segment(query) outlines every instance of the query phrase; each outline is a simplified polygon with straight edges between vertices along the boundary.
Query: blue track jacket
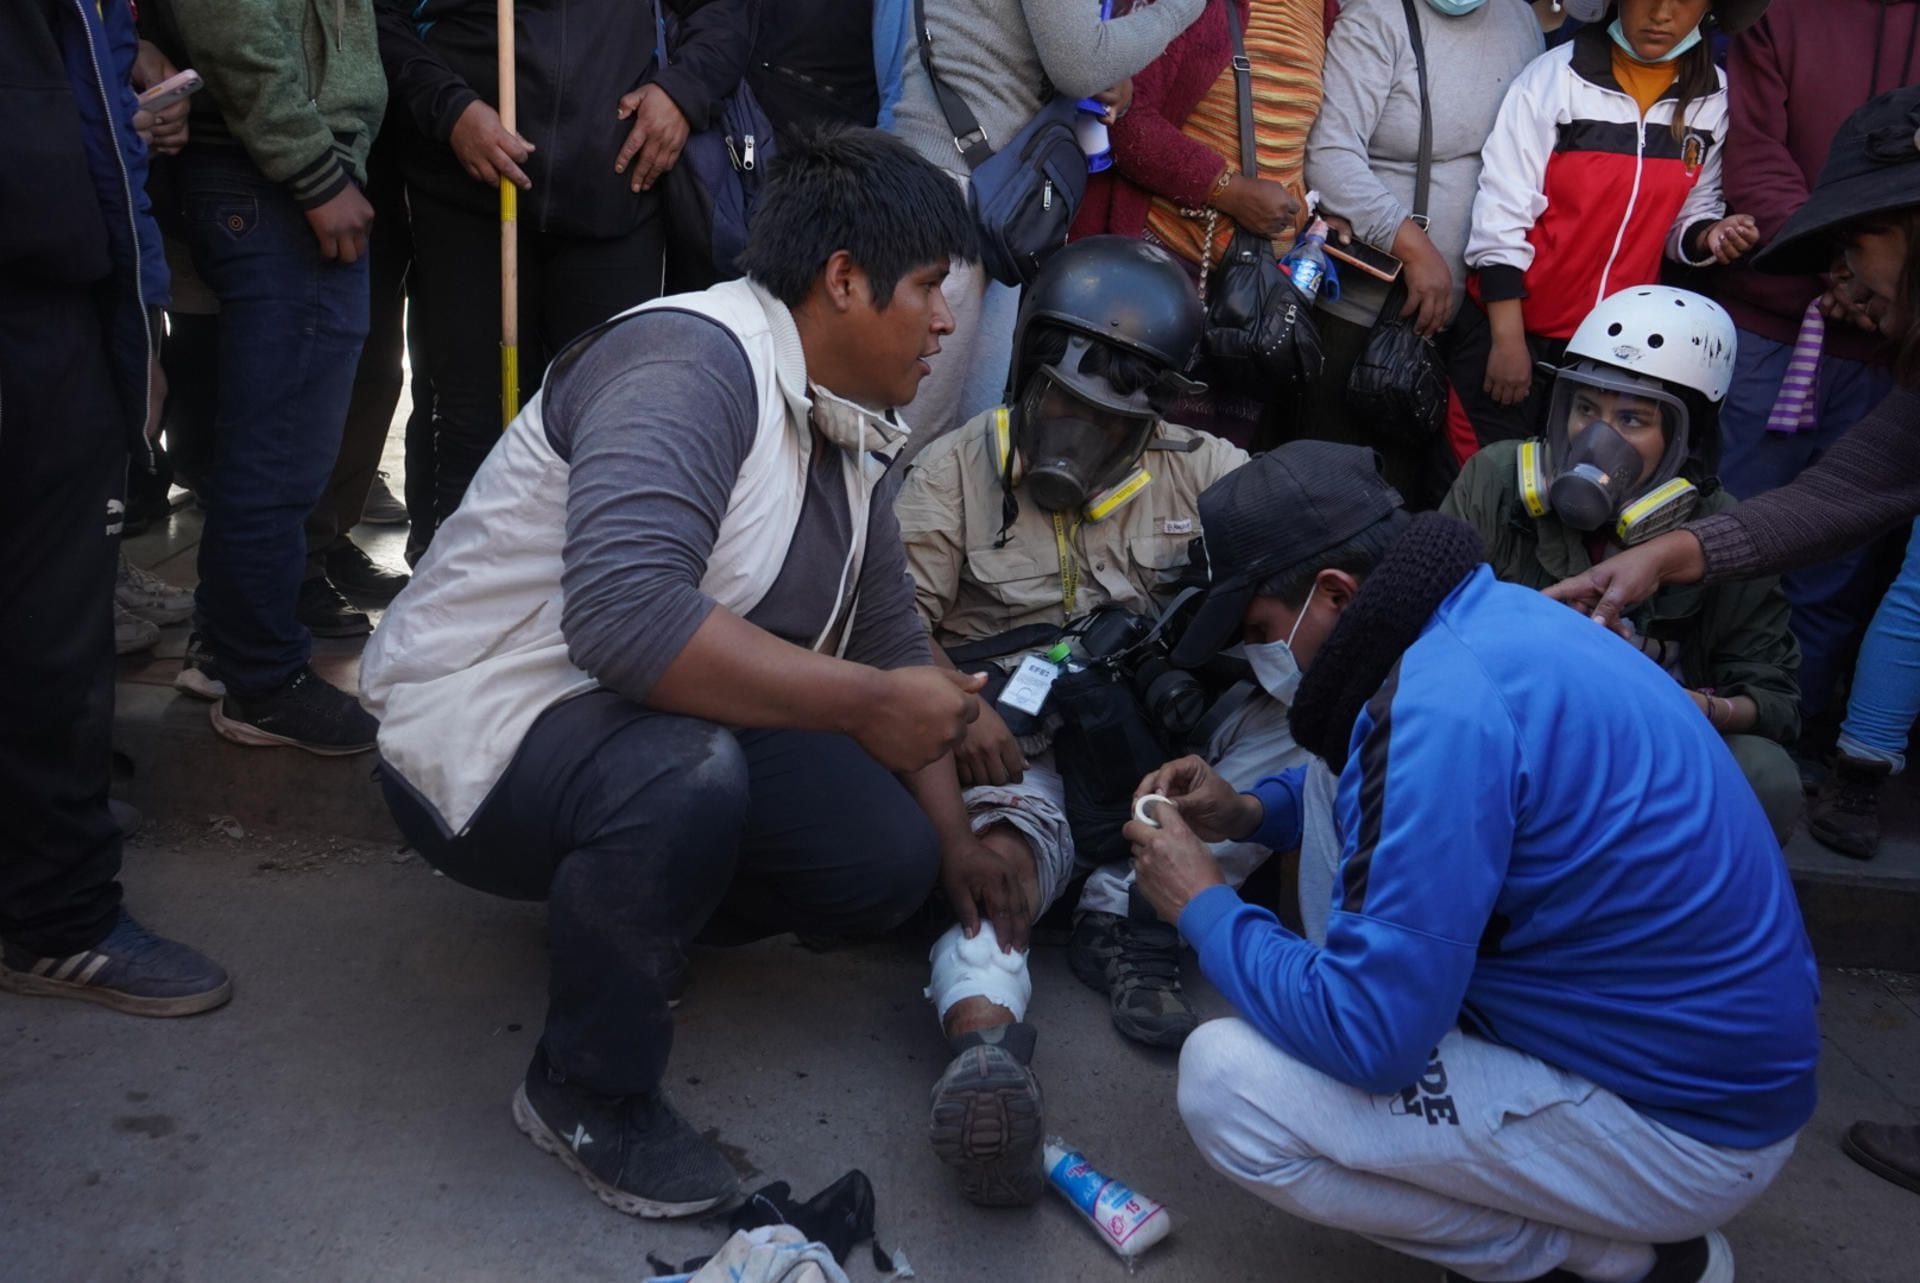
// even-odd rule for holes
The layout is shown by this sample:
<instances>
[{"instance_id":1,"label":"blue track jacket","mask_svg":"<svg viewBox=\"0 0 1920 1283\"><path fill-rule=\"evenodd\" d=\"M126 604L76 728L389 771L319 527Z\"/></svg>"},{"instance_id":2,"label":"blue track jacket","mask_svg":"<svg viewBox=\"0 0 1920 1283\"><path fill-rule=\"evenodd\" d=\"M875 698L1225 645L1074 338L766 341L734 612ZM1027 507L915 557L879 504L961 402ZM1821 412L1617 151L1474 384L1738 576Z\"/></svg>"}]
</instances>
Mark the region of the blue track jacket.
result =
<instances>
[{"instance_id":1,"label":"blue track jacket","mask_svg":"<svg viewBox=\"0 0 1920 1283\"><path fill-rule=\"evenodd\" d=\"M1499 583L1483 565L1449 595L1356 722L1335 805L1344 843L1325 948L1315 948L1225 887L1212 887L1189 903L1178 924L1210 977L1245 1018L1288 1054L1364 1091L1393 1093L1419 1078L1437 1041L1454 1025L1589 1079L1676 1131L1715 1145L1756 1149L1796 1133L1815 1109L1818 977L1783 859L1755 796L1718 734L1670 676L1603 628L1532 590ZM1301 769L1256 785L1267 815L1254 841L1282 851L1300 845Z\"/></svg>"}]
</instances>

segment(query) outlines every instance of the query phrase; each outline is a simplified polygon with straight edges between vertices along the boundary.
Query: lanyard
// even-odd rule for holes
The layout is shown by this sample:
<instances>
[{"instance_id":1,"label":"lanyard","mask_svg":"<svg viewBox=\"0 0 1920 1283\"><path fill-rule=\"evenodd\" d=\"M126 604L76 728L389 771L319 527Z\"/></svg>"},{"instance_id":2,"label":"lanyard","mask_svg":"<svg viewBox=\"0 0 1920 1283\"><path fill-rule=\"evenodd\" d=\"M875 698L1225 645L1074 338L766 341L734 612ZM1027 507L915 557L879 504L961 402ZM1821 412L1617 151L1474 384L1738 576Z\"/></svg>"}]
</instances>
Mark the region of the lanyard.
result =
<instances>
[{"instance_id":1,"label":"lanyard","mask_svg":"<svg viewBox=\"0 0 1920 1283\"><path fill-rule=\"evenodd\" d=\"M1070 530L1062 513L1054 512L1052 518L1060 569L1063 603L1066 619L1071 622L1075 609L1079 576L1077 564L1070 542L1083 522L1077 516Z\"/></svg>"}]
</instances>

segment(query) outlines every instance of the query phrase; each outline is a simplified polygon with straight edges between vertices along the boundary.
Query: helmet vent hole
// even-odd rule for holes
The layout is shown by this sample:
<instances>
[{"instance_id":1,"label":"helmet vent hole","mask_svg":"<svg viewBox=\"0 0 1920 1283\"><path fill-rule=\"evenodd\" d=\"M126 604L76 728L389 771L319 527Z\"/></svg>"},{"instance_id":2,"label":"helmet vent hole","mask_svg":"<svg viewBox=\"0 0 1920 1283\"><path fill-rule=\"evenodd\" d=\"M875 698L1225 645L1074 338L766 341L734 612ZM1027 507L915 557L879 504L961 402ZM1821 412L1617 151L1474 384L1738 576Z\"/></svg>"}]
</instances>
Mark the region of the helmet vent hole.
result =
<instances>
[{"instance_id":1,"label":"helmet vent hole","mask_svg":"<svg viewBox=\"0 0 1920 1283\"><path fill-rule=\"evenodd\" d=\"M1649 336L1647 341L1649 347L1656 349L1662 347L1664 343L1664 339L1663 335L1657 333Z\"/></svg>"},{"instance_id":2,"label":"helmet vent hole","mask_svg":"<svg viewBox=\"0 0 1920 1283\"><path fill-rule=\"evenodd\" d=\"M1677 297L1673 301L1675 306L1684 308L1687 305L1685 300Z\"/></svg>"},{"instance_id":3,"label":"helmet vent hole","mask_svg":"<svg viewBox=\"0 0 1920 1283\"><path fill-rule=\"evenodd\" d=\"M1618 337L1622 332L1623 327L1620 322L1615 322L1608 327L1607 333L1611 337Z\"/></svg>"}]
</instances>

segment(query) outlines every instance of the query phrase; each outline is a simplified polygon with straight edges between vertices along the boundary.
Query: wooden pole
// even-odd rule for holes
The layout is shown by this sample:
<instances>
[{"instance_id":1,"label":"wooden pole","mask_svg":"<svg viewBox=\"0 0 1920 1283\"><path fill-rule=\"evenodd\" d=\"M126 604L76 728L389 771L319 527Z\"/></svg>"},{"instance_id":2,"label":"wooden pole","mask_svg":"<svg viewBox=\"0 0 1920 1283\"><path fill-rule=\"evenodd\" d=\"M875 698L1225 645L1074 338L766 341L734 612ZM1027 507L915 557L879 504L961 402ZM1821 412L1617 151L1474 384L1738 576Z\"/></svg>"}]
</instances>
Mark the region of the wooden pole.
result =
<instances>
[{"instance_id":1,"label":"wooden pole","mask_svg":"<svg viewBox=\"0 0 1920 1283\"><path fill-rule=\"evenodd\" d=\"M500 181L501 370L503 425L510 424L520 408L518 321L517 190L511 178L503 176ZM496 0L497 39L498 115L507 132L517 132L517 110L514 0Z\"/></svg>"}]
</instances>

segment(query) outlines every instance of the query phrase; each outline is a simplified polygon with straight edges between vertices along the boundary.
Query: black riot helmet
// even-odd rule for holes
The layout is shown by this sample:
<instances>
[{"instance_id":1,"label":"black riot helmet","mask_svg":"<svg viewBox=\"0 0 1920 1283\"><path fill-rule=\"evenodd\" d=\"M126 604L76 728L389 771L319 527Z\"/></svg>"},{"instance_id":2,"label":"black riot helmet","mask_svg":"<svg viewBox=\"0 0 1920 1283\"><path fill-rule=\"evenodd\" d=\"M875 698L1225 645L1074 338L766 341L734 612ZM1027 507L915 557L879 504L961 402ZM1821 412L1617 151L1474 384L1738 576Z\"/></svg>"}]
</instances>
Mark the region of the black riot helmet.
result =
<instances>
[{"instance_id":1,"label":"black riot helmet","mask_svg":"<svg viewBox=\"0 0 1920 1283\"><path fill-rule=\"evenodd\" d=\"M1076 509L1126 476L1145 450L1163 406L1179 392L1199 389L1181 374L1194 356L1205 323L1202 307L1187 274L1164 250L1131 237L1099 236L1073 243L1052 256L1026 293L1015 332L1008 401L1013 408L1015 443L1021 459L1002 461L1008 490L1023 475L1035 502L1053 512ZM1148 372L1145 378L1111 378L1116 364Z\"/></svg>"}]
</instances>

